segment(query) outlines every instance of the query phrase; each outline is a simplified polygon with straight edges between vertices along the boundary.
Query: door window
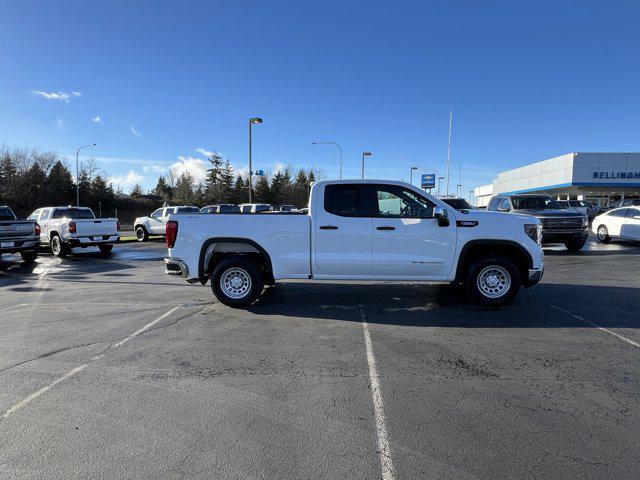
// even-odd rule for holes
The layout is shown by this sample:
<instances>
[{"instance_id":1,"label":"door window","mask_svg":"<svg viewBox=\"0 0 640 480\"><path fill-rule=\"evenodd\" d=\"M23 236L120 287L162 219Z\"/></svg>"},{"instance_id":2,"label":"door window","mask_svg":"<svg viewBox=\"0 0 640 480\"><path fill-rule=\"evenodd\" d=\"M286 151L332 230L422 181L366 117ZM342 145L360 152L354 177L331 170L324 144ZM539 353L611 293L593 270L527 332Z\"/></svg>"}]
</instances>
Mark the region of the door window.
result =
<instances>
[{"instance_id":1,"label":"door window","mask_svg":"<svg viewBox=\"0 0 640 480\"><path fill-rule=\"evenodd\" d=\"M639 216L640 216L640 209L630 208L628 209L627 210L627 217L629 218L633 218Z\"/></svg>"},{"instance_id":2,"label":"door window","mask_svg":"<svg viewBox=\"0 0 640 480\"><path fill-rule=\"evenodd\" d=\"M623 209L618 209L610 212L609 215L613 217L623 217L627 216L627 212L631 209L621 208Z\"/></svg>"},{"instance_id":3,"label":"door window","mask_svg":"<svg viewBox=\"0 0 640 480\"><path fill-rule=\"evenodd\" d=\"M41 212L39 220L41 221L46 220L48 219L51 211L50 209L43 209Z\"/></svg>"},{"instance_id":4,"label":"door window","mask_svg":"<svg viewBox=\"0 0 640 480\"><path fill-rule=\"evenodd\" d=\"M433 212L434 204L413 191L399 186L389 185L366 185L365 204L367 216L385 218L409 218L424 219L433 218Z\"/></svg>"},{"instance_id":5,"label":"door window","mask_svg":"<svg viewBox=\"0 0 640 480\"><path fill-rule=\"evenodd\" d=\"M158 218L162 216L163 209L162 208L155 211L151 214L151 218Z\"/></svg>"},{"instance_id":6,"label":"door window","mask_svg":"<svg viewBox=\"0 0 640 480\"><path fill-rule=\"evenodd\" d=\"M361 185L355 184L333 184L325 186L324 201L324 207L326 212L336 215L346 217L362 217L362 189Z\"/></svg>"},{"instance_id":7,"label":"door window","mask_svg":"<svg viewBox=\"0 0 640 480\"><path fill-rule=\"evenodd\" d=\"M492 198L489 203L487 209L487 210L496 211L497 211L501 200L500 198Z\"/></svg>"}]
</instances>

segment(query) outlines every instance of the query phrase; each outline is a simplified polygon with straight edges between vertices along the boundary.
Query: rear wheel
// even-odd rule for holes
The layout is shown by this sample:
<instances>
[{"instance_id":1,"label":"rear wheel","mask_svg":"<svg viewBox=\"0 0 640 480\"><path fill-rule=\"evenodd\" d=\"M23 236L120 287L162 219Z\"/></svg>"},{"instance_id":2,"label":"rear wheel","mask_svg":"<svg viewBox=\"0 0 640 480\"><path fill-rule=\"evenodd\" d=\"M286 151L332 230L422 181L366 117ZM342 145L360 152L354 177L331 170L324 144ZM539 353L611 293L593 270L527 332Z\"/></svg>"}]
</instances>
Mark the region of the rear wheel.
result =
<instances>
[{"instance_id":1,"label":"rear wheel","mask_svg":"<svg viewBox=\"0 0 640 480\"><path fill-rule=\"evenodd\" d=\"M582 239L584 240L571 241L564 243L568 251L575 252L580 251L584 246L586 243L586 239Z\"/></svg>"},{"instance_id":2,"label":"rear wheel","mask_svg":"<svg viewBox=\"0 0 640 480\"><path fill-rule=\"evenodd\" d=\"M143 226L139 226L135 229L136 233L136 237L139 242L144 242L148 240L148 233L144 227Z\"/></svg>"},{"instance_id":3,"label":"rear wheel","mask_svg":"<svg viewBox=\"0 0 640 480\"><path fill-rule=\"evenodd\" d=\"M33 250L31 251L21 251L20 254L22 258L22 259L25 263L30 264L34 262L38 255L38 254L37 250Z\"/></svg>"},{"instance_id":4,"label":"rear wheel","mask_svg":"<svg viewBox=\"0 0 640 480\"><path fill-rule=\"evenodd\" d=\"M70 248L66 245L58 235L54 235L51 239L50 243L52 252L55 256L60 257L64 257L70 252Z\"/></svg>"},{"instance_id":5,"label":"rear wheel","mask_svg":"<svg viewBox=\"0 0 640 480\"><path fill-rule=\"evenodd\" d=\"M225 258L217 264L211 275L211 287L216 298L223 304L233 307L239 307L251 305L260 295L262 292L264 284L263 273L254 262L242 257Z\"/></svg>"},{"instance_id":6,"label":"rear wheel","mask_svg":"<svg viewBox=\"0 0 640 480\"><path fill-rule=\"evenodd\" d=\"M609 243L611 239L608 233L608 228L604 225L600 225L597 230L597 236L599 241L603 243Z\"/></svg>"},{"instance_id":7,"label":"rear wheel","mask_svg":"<svg viewBox=\"0 0 640 480\"><path fill-rule=\"evenodd\" d=\"M518 292L520 287L521 281L520 275L516 266L513 261L506 257L496 255L492 255L477 259L472 263L468 271L465 282L465 290L468 297L472 300L480 304L490 306L500 306L510 301Z\"/></svg>"},{"instance_id":8,"label":"rear wheel","mask_svg":"<svg viewBox=\"0 0 640 480\"><path fill-rule=\"evenodd\" d=\"M112 244L99 244L98 247L102 255L108 255L112 252L113 246Z\"/></svg>"}]
</instances>

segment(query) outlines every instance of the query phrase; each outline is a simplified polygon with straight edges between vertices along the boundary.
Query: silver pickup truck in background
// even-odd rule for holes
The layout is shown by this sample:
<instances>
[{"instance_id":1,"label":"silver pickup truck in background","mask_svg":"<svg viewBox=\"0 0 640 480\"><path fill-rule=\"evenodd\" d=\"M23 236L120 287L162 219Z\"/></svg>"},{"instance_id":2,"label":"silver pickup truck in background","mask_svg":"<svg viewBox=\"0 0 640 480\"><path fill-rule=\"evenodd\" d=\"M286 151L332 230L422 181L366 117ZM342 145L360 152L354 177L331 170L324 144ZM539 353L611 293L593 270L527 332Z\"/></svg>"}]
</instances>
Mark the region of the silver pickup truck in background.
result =
<instances>
[{"instance_id":1,"label":"silver pickup truck in background","mask_svg":"<svg viewBox=\"0 0 640 480\"><path fill-rule=\"evenodd\" d=\"M41 228L40 245L51 248L53 254L59 257L63 257L70 253L72 248L85 248L91 246L97 246L102 254L106 255L110 253L114 245L119 239L120 224L116 218L96 218L92 210L86 207L69 207L44 207L33 212L29 218L38 222Z\"/></svg>"},{"instance_id":2,"label":"silver pickup truck in background","mask_svg":"<svg viewBox=\"0 0 640 480\"><path fill-rule=\"evenodd\" d=\"M13 211L8 206L0 206L0 255L7 254L19 253L24 261L31 264L37 257L40 232L40 228L36 221L28 220L18 220Z\"/></svg>"}]
</instances>

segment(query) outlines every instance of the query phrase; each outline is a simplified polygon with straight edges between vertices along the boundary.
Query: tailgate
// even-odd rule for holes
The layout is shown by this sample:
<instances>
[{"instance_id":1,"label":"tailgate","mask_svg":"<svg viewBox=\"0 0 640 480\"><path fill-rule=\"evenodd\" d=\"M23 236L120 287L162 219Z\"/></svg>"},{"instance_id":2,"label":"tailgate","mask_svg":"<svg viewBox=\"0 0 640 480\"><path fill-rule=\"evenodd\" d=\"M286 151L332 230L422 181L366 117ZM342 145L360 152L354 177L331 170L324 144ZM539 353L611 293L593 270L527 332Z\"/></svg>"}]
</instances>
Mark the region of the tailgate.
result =
<instances>
[{"instance_id":1,"label":"tailgate","mask_svg":"<svg viewBox=\"0 0 640 480\"><path fill-rule=\"evenodd\" d=\"M11 220L7 221L0 221L0 240L4 241L5 240L17 238L32 237L35 235L34 230L34 222L28 221L14 221Z\"/></svg>"},{"instance_id":2,"label":"tailgate","mask_svg":"<svg viewBox=\"0 0 640 480\"><path fill-rule=\"evenodd\" d=\"M79 220L75 220L77 232L77 236L81 237L90 236L111 236L117 234L117 221L114 219L83 219Z\"/></svg>"}]
</instances>

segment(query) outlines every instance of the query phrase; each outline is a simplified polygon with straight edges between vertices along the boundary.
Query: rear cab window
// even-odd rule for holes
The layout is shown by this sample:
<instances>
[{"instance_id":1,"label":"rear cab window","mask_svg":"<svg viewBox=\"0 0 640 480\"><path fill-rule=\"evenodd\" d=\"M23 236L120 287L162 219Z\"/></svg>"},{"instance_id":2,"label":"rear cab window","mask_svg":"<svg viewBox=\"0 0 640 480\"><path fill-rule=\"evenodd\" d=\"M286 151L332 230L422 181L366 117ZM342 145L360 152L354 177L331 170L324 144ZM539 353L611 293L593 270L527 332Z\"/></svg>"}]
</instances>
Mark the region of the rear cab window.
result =
<instances>
[{"instance_id":1,"label":"rear cab window","mask_svg":"<svg viewBox=\"0 0 640 480\"><path fill-rule=\"evenodd\" d=\"M324 208L326 212L334 215L346 217L359 217L363 216L362 201L362 185L358 184L331 184L325 186L324 197Z\"/></svg>"},{"instance_id":2,"label":"rear cab window","mask_svg":"<svg viewBox=\"0 0 640 480\"><path fill-rule=\"evenodd\" d=\"M199 211L197 207L179 207L181 208L177 208L177 214L195 213L199 213Z\"/></svg>"},{"instance_id":3,"label":"rear cab window","mask_svg":"<svg viewBox=\"0 0 640 480\"><path fill-rule=\"evenodd\" d=\"M86 208L79 209L75 208L62 208L60 209L54 209L52 219L61 219L65 218L70 219L96 219L93 213L90 209Z\"/></svg>"},{"instance_id":4,"label":"rear cab window","mask_svg":"<svg viewBox=\"0 0 640 480\"><path fill-rule=\"evenodd\" d=\"M0 220L16 220L16 218L12 211L12 210L7 207L0 207Z\"/></svg>"}]
</instances>

